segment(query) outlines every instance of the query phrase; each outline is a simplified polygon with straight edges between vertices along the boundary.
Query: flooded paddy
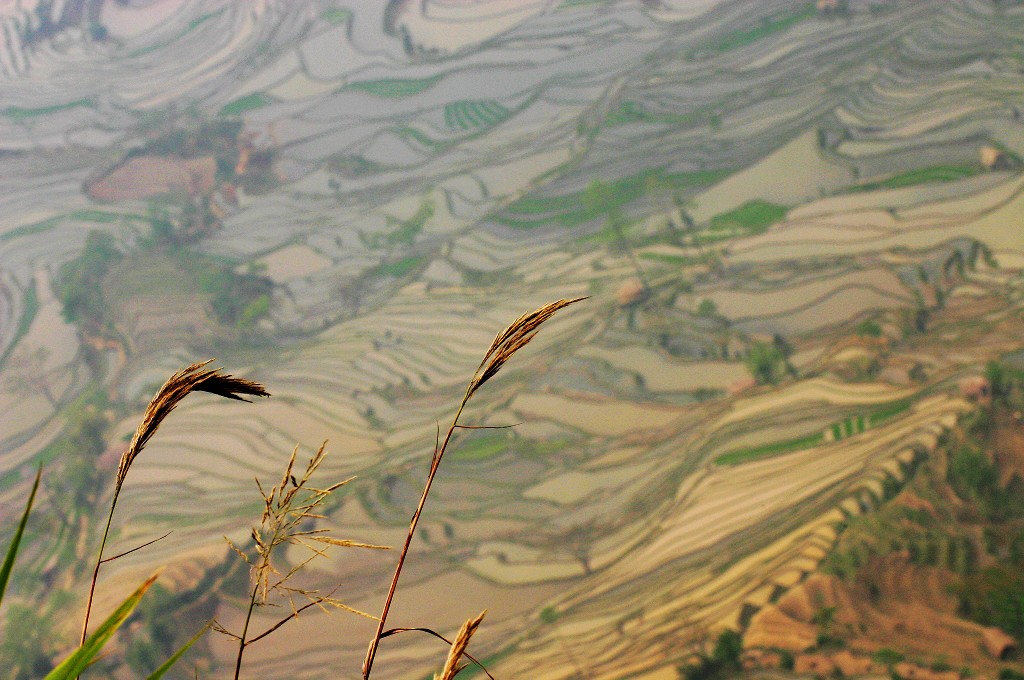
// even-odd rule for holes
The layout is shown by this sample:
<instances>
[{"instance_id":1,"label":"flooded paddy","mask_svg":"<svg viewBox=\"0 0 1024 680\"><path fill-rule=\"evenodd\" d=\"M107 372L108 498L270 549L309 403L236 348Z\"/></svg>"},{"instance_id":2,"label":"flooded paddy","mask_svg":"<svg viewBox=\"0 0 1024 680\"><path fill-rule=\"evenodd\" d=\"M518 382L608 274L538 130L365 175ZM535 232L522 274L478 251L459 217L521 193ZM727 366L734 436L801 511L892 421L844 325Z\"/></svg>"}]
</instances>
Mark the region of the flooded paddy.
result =
<instances>
[{"instance_id":1,"label":"flooded paddy","mask_svg":"<svg viewBox=\"0 0 1024 680\"><path fill-rule=\"evenodd\" d=\"M27 487L32 465L70 460L70 427L95 408L108 449L124 444L154 388L180 366L215 355L228 372L266 382L274 397L249 405L192 396L174 413L133 467L114 528L119 546L175 529L166 541L133 555L101 582L105 606L119 583L167 563L170 585L193 583L223 557L223 534L243 542L260 504L251 478L274 480L295 444L303 455L329 439L324 478L359 476L324 522L363 540L400 543L434 444L495 333L524 312L561 297L592 296L558 316L473 397L463 423L513 427L507 432L459 432L426 513L397 620L450 632L469 614L489 606L479 650L506 677L639 677L677 667L702 633L712 637L813 570L835 541L837 523L900 469L911 447L928 447L964 408L956 381L1015 348L1022 264L1021 91L1014 52L1017 10L983 3L894 3L871 11L854 3L847 15L736 2L534 3L522 10L498 3L398 3L391 9L309 4L103 6L95 25L64 23L64 3L53 3L53 36L11 29L0 58L9 91L0 116L0 257L3 279L0 467L10 508ZM317 677L325 667L356 673L371 622L316 613L283 626L279 643L253 650L252 666L272 676ZM333 554L309 579L343 589L347 603L372 611L379 607L394 556ZM126 263L96 276L99 301L71 322L67 282L91 232L107 233ZM433 640L401 640L387 650L388 677L421 678L439 656ZM55 547L34 536L33 551L68 555L92 548L100 519L79 507ZM784 353L777 371L757 374L758 345ZM244 605L221 593L218 616L236 622ZM222 640L205 659L219 670L232 660ZM264 296L232 310L247 285L265 286ZM43 560L27 562L40 584Z\"/></svg>"}]
</instances>

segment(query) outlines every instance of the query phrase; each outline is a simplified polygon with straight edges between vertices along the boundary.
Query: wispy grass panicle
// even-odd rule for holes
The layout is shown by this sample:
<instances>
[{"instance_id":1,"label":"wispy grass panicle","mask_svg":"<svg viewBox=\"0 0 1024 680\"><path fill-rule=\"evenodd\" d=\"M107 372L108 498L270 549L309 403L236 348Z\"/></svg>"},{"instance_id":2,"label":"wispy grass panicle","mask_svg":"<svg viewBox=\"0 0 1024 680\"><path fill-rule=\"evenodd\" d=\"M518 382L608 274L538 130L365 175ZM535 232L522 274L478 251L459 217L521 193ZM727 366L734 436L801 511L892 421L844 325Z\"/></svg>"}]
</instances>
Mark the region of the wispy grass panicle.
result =
<instances>
[{"instance_id":1,"label":"wispy grass panicle","mask_svg":"<svg viewBox=\"0 0 1024 680\"><path fill-rule=\"evenodd\" d=\"M249 606L241 635L235 635L219 624L214 624L214 629L238 641L235 678L239 676L244 652L248 646L273 632L308 608L315 606L325 609L330 606L374 619L375 617L350 607L333 597L333 591L322 595L319 590L292 586L289 580L315 558L323 556L329 546L389 549L386 547L331 537L327 528L309 528L310 522L325 518L318 510L332 493L355 478L350 478L321 489L311 484L311 479L326 457L326 441L310 459L300 476L294 471L298 447L293 448L280 482L268 491L256 480L264 505L260 523L250 531L254 547L248 552L226 539L231 549L251 566L252 586ZM274 593L287 602L291 612L265 631L252 637L247 636L255 607L272 605L269 599ZM304 546L309 552L308 556L285 570L279 569L273 556L280 545Z\"/></svg>"},{"instance_id":2,"label":"wispy grass panicle","mask_svg":"<svg viewBox=\"0 0 1024 680\"><path fill-rule=\"evenodd\" d=\"M162 386L148 404L142 419L127 448L121 457L116 475L113 498L98 552L90 587L80 640L83 646L87 638L89 621L100 565L115 558L104 560L103 555L117 501L130 467L165 419L181 401L192 392L201 391L236 400L249 401L241 395L270 397L263 384L221 373L215 369L204 369L213 359L193 364L173 374ZM122 553L118 557L133 551Z\"/></svg>"},{"instance_id":3,"label":"wispy grass panicle","mask_svg":"<svg viewBox=\"0 0 1024 680\"><path fill-rule=\"evenodd\" d=\"M129 469L134 461L164 420L187 395L196 391L211 393L226 398L249 402L242 395L269 397L269 393L262 384L252 381L223 374L214 369L204 369L212 360L195 363L173 374L163 385L149 403L142 419L127 448L121 457L117 473L115 493L120 490Z\"/></svg>"},{"instance_id":4,"label":"wispy grass panicle","mask_svg":"<svg viewBox=\"0 0 1024 680\"><path fill-rule=\"evenodd\" d=\"M532 340L538 332L541 325L547 321L559 310L577 302L584 300L586 296L572 299L562 299L545 305L516 319L507 328L497 335L485 354L468 387L465 398L467 402L474 392L496 374L508 359Z\"/></svg>"},{"instance_id":5,"label":"wispy grass panicle","mask_svg":"<svg viewBox=\"0 0 1024 680\"><path fill-rule=\"evenodd\" d=\"M411 543L432 484L447 447L455 430L460 427L459 420L467 404L476 391L498 372L505 363L518 351L527 345L536 335L540 327L560 310L587 297L561 299L522 315L496 336L473 375L446 435L440 443L436 442L428 475L418 504L411 519L406 539L392 578L379 621L377 630L368 647L362 670L364 680L369 680L378 645L385 635L384 626Z\"/></svg>"}]
</instances>

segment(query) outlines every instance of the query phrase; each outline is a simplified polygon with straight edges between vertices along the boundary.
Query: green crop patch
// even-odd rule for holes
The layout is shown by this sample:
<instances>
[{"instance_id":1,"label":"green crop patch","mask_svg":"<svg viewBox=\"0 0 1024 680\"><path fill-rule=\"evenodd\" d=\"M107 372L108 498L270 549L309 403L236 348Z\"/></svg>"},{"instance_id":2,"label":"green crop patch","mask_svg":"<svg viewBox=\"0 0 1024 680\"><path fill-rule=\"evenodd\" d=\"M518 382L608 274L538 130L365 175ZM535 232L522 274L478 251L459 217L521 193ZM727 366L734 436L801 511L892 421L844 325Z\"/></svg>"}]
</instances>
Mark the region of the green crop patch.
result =
<instances>
[{"instance_id":1,"label":"green crop patch","mask_svg":"<svg viewBox=\"0 0 1024 680\"><path fill-rule=\"evenodd\" d=\"M663 124L677 126L684 126L702 123L709 124L715 119L714 113L706 109L680 113L657 111L651 111L639 102L628 100L620 103L618 107L610 112L605 121L606 125L613 126L634 123L640 123Z\"/></svg>"},{"instance_id":2,"label":"green crop patch","mask_svg":"<svg viewBox=\"0 0 1024 680\"><path fill-rule=\"evenodd\" d=\"M93 104L91 99L80 99L74 101L62 104L35 108L29 108L14 106L6 107L3 111L3 115L15 121L22 121L29 120L33 118L76 108L81 107L91 107Z\"/></svg>"},{"instance_id":3,"label":"green crop patch","mask_svg":"<svg viewBox=\"0 0 1024 680\"><path fill-rule=\"evenodd\" d=\"M504 434L493 433L488 435L480 435L468 439L453 448L449 455L452 459L465 462L477 462L491 459L509 448L510 441L508 436Z\"/></svg>"},{"instance_id":4,"label":"green crop patch","mask_svg":"<svg viewBox=\"0 0 1024 680\"><path fill-rule=\"evenodd\" d=\"M35 223L14 228L0 234L0 242L4 242L25 236L47 232L59 224L65 218L61 217L55 217Z\"/></svg>"},{"instance_id":5,"label":"green crop patch","mask_svg":"<svg viewBox=\"0 0 1024 680\"><path fill-rule=\"evenodd\" d=\"M891 403L871 413L867 418L867 424L871 427L878 425L888 420L909 410L913 403L912 399L903 399Z\"/></svg>"},{"instance_id":6,"label":"green crop patch","mask_svg":"<svg viewBox=\"0 0 1024 680\"><path fill-rule=\"evenodd\" d=\"M403 138L431 150L439 149L443 144L431 138L420 130L410 127L405 127L397 130L396 133Z\"/></svg>"},{"instance_id":7,"label":"green crop patch","mask_svg":"<svg viewBox=\"0 0 1024 680\"><path fill-rule=\"evenodd\" d=\"M917 169L903 173L881 180L855 185L846 190L847 193L857 193L888 189L895 189L931 183L940 183L956 181L977 175L983 172L983 167L967 165L962 166L950 165L941 165Z\"/></svg>"},{"instance_id":8,"label":"green crop patch","mask_svg":"<svg viewBox=\"0 0 1024 680\"><path fill-rule=\"evenodd\" d=\"M446 104L444 111L444 118L446 127L451 130L464 131L472 131L490 128L506 120L511 114L509 109L495 100L465 100Z\"/></svg>"},{"instance_id":9,"label":"green crop patch","mask_svg":"<svg viewBox=\"0 0 1024 680\"><path fill-rule=\"evenodd\" d=\"M731 50L751 44L774 34L783 32L803 21L814 16L816 12L814 4L808 4L801 10L797 12L763 20L755 28L734 31L725 35L712 45L711 49L717 52L722 52Z\"/></svg>"},{"instance_id":10,"label":"green crop patch","mask_svg":"<svg viewBox=\"0 0 1024 680\"><path fill-rule=\"evenodd\" d=\"M710 228L714 231L728 231L755 234L763 233L768 227L784 218L788 211L787 207L762 200L752 200L733 210L714 216L710 221Z\"/></svg>"},{"instance_id":11,"label":"green crop patch","mask_svg":"<svg viewBox=\"0 0 1024 680\"><path fill-rule=\"evenodd\" d=\"M361 91L374 96L385 98L399 98L416 95L425 91L435 85L442 78L441 74L430 78L418 79L385 79L369 81L361 81L348 84L344 89Z\"/></svg>"},{"instance_id":12,"label":"green crop patch","mask_svg":"<svg viewBox=\"0 0 1024 680\"><path fill-rule=\"evenodd\" d=\"M624 101L619 103L618 107L610 112L607 117L605 123L610 126L641 122L649 122L650 117L641 103L633 101Z\"/></svg>"},{"instance_id":13,"label":"green crop patch","mask_svg":"<svg viewBox=\"0 0 1024 680\"><path fill-rule=\"evenodd\" d=\"M607 3L609 0L563 0L556 8L556 10L562 10Z\"/></svg>"},{"instance_id":14,"label":"green crop patch","mask_svg":"<svg viewBox=\"0 0 1024 680\"><path fill-rule=\"evenodd\" d=\"M351 11L343 8L327 8L321 14L321 18L333 25L341 25L347 22L352 15Z\"/></svg>"},{"instance_id":15,"label":"green crop patch","mask_svg":"<svg viewBox=\"0 0 1024 680\"><path fill-rule=\"evenodd\" d=\"M837 441L860 434L908 410L914 402L910 399L904 399L887 404L868 415L854 415L829 425L824 432L819 432L792 439L767 443L762 445L734 450L715 457L714 463L720 465L734 465L814 447L826 442L826 431L832 441Z\"/></svg>"},{"instance_id":16,"label":"green crop patch","mask_svg":"<svg viewBox=\"0 0 1024 680\"><path fill-rule=\"evenodd\" d=\"M14 350L18 343L28 332L39 310L39 301L35 281L33 280L26 289L22 302L23 306L15 332L7 348L0 357L0 365L4 364L9 356Z\"/></svg>"},{"instance_id":17,"label":"green crop patch","mask_svg":"<svg viewBox=\"0 0 1024 680\"><path fill-rule=\"evenodd\" d=\"M237 117L249 111L261 108L273 103L274 100L264 93L253 93L234 100L223 106L219 113L223 117Z\"/></svg>"},{"instance_id":18,"label":"green crop patch","mask_svg":"<svg viewBox=\"0 0 1024 680\"><path fill-rule=\"evenodd\" d=\"M414 215L406 220L400 221L388 216L387 221L394 230L381 238L379 243L375 243L376 246L383 245L391 246L400 245L412 245L415 241L416 236L420 233L425 225L435 215L435 209L432 201L428 200L423 203Z\"/></svg>"},{"instance_id":19,"label":"green crop patch","mask_svg":"<svg viewBox=\"0 0 1024 680\"><path fill-rule=\"evenodd\" d=\"M718 465L734 465L814 447L824 442L824 433L817 432L802 437L770 443L754 447L739 449L722 454L714 459L714 463Z\"/></svg>"},{"instance_id":20,"label":"green crop patch","mask_svg":"<svg viewBox=\"0 0 1024 680\"><path fill-rule=\"evenodd\" d=\"M424 258L416 256L411 256L392 262L384 263L378 266L377 271L380 275L395 277L400 278L406 275L416 268L423 262Z\"/></svg>"},{"instance_id":21,"label":"green crop patch","mask_svg":"<svg viewBox=\"0 0 1024 680\"><path fill-rule=\"evenodd\" d=\"M731 173L727 170L709 170L675 173L668 173L659 168L646 170L620 179L600 184L600 191L596 191L591 187L566 195L548 197L524 197L511 204L497 217L497 221L508 226L525 229L554 225L571 228L595 219L621 208L646 194L654 186L672 190L713 184Z\"/></svg>"}]
</instances>

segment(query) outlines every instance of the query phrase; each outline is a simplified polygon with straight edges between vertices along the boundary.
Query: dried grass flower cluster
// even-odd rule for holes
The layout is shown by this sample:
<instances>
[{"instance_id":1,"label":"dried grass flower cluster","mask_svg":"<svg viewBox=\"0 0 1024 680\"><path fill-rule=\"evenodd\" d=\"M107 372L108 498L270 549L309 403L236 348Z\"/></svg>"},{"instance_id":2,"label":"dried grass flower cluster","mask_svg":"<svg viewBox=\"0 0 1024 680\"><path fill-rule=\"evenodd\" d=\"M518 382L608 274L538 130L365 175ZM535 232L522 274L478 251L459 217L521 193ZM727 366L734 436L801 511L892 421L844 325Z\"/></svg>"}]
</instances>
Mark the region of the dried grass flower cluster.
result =
<instances>
[{"instance_id":1,"label":"dried grass flower cluster","mask_svg":"<svg viewBox=\"0 0 1024 680\"><path fill-rule=\"evenodd\" d=\"M469 385L463 403L464 405L478 388L494 376L511 356L528 344L536 335L540 327L560 310L586 298L581 297L572 299L562 299L545 305L531 312L524 314L511 323L506 329L497 335L486 352Z\"/></svg>"},{"instance_id":2,"label":"dried grass flower cluster","mask_svg":"<svg viewBox=\"0 0 1024 680\"><path fill-rule=\"evenodd\" d=\"M236 400L247 401L242 395L270 397L263 384L221 373L215 369L205 369L211 360L195 363L173 374L161 387L148 404L142 419L127 448L121 457L116 475L113 497L92 576L79 644L84 645L87 639L90 616L101 565L155 542L151 541L114 557L104 559L103 556L118 498L129 469L165 419L182 400L192 392L201 391Z\"/></svg>"},{"instance_id":3,"label":"dried grass flower cluster","mask_svg":"<svg viewBox=\"0 0 1024 680\"><path fill-rule=\"evenodd\" d=\"M214 624L213 629L239 641L234 678L239 676L244 649L273 632L308 608L316 606L326 611L329 606L352 612L376 620L373 616L352 608L332 596L334 591L324 594L317 590L291 585L290 580L313 560L324 555L329 546L385 549L389 547L356 542L331 536L328 528L312 528L316 521L326 517L318 511L333 492L350 482L353 477L320 489L312 484L312 478L326 456L326 441L310 459L300 477L294 470L298 447L293 450L279 483L266 492L257 478L256 483L265 504L259 525L251 529L252 547L244 550L226 538L230 548L249 565L252 585L249 607L241 635L234 634L219 624ZM269 600L275 594L289 604L290 613L263 632L250 638L248 634L253 612L256 607L279 606ZM309 551L308 555L285 570L277 565L278 548L287 545L301 546Z\"/></svg>"},{"instance_id":4,"label":"dried grass flower cluster","mask_svg":"<svg viewBox=\"0 0 1024 680\"><path fill-rule=\"evenodd\" d=\"M179 403L191 392L201 391L231 399L249 402L242 395L270 397L263 384L221 373L217 370L204 369L212 360L195 363L173 374L163 385L148 405L143 417L128 447L121 457L116 477L115 496L120 491L129 468L164 420Z\"/></svg>"}]
</instances>

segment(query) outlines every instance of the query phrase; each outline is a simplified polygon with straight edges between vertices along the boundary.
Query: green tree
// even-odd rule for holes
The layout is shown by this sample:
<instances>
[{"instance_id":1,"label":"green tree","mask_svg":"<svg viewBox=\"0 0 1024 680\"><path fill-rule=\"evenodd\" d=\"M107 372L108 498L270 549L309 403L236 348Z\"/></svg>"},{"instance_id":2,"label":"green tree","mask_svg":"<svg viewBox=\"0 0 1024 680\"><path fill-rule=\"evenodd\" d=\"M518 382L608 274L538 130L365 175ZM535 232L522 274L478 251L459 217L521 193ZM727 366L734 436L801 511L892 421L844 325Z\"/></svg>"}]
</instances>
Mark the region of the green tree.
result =
<instances>
[{"instance_id":1,"label":"green tree","mask_svg":"<svg viewBox=\"0 0 1024 680\"><path fill-rule=\"evenodd\" d=\"M855 328L855 332L858 336L865 337L871 337L876 338L882 336L882 329L879 323L876 321L868 319L860 322Z\"/></svg>"},{"instance_id":2,"label":"green tree","mask_svg":"<svg viewBox=\"0 0 1024 680\"><path fill-rule=\"evenodd\" d=\"M93 330L103 325L106 312L101 286L102 280L113 264L120 260L122 255L115 245L114 237L110 233L94 230L89 232L81 254L61 268L57 288L57 292L63 306L63 314L68 321L80 323L91 326Z\"/></svg>"},{"instance_id":3,"label":"green tree","mask_svg":"<svg viewBox=\"0 0 1024 680\"><path fill-rule=\"evenodd\" d=\"M131 669L139 676L146 675L174 653L178 645L176 643L180 621L175 621L175 616L185 603L185 597L177 596L157 582L140 604L132 618L142 623L127 646L125 659ZM183 593L186 597L192 593Z\"/></svg>"},{"instance_id":4,"label":"green tree","mask_svg":"<svg viewBox=\"0 0 1024 680\"><path fill-rule=\"evenodd\" d=\"M998 471L985 453L968 446L964 446L954 453L949 463L947 478L954 490L960 498L970 501L980 501L996 492L999 487L999 476Z\"/></svg>"},{"instance_id":5,"label":"green tree","mask_svg":"<svg viewBox=\"0 0 1024 680\"><path fill-rule=\"evenodd\" d=\"M91 513L103 484L103 479L106 473L97 466L96 462L106 448L106 432L109 425L106 419L95 405L89 405L77 416L54 446L56 454L63 463L62 475L47 475L44 483L54 501L55 506L65 519Z\"/></svg>"},{"instance_id":6,"label":"green tree","mask_svg":"<svg viewBox=\"0 0 1024 680\"><path fill-rule=\"evenodd\" d=\"M967 617L985 625L997 626L1018 639L1024 638L1024 574L1018 566L1000 564L985 569L979 573L964 578L957 589L961 602L961 611Z\"/></svg>"},{"instance_id":7,"label":"green tree","mask_svg":"<svg viewBox=\"0 0 1024 680\"><path fill-rule=\"evenodd\" d=\"M147 220L150 225L152 241L154 245L165 245L173 243L175 236L175 226L170 214L169 205L165 196L160 199L150 200L147 206Z\"/></svg>"},{"instance_id":8,"label":"green tree","mask_svg":"<svg viewBox=\"0 0 1024 680\"><path fill-rule=\"evenodd\" d=\"M746 359L746 366L757 382L761 384L774 384L778 382L786 371L786 361L784 353L775 343L755 342L748 352Z\"/></svg>"},{"instance_id":9,"label":"green tree","mask_svg":"<svg viewBox=\"0 0 1024 680\"><path fill-rule=\"evenodd\" d=\"M703 317L713 317L718 315L718 309L716 303L711 298L705 298L700 301L696 310L696 315Z\"/></svg>"},{"instance_id":10,"label":"green tree","mask_svg":"<svg viewBox=\"0 0 1024 680\"><path fill-rule=\"evenodd\" d=\"M591 217L597 217L604 216L606 226L614 235L616 248L629 258L637 276L646 292L649 288L647 280L626 236L626 229L628 225L628 220L621 210L620 201L615 194L619 190L598 180L593 180L583 192L582 200L586 213Z\"/></svg>"},{"instance_id":11,"label":"green tree","mask_svg":"<svg viewBox=\"0 0 1024 680\"><path fill-rule=\"evenodd\" d=\"M685 680L714 680L729 676L741 668L740 659L742 651L742 634L728 628L720 634L710 655L701 653L695 662L681 666L677 669Z\"/></svg>"},{"instance_id":12,"label":"green tree","mask_svg":"<svg viewBox=\"0 0 1024 680\"><path fill-rule=\"evenodd\" d=\"M12 604L7 612L3 639L0 643L0 656L3 660L5 671L4 676L12 680L31 680L45 676L53 667L52 659L58 651L55 647L59 642L59 637L54 634L53 627L54 618L50 612L21 604Z\"/></svg>"},{"instance_id":13,"label":"green tree","mask_svg":"<svg viewBox=\"0 0 1024 680\"><path fill-rule=\"evenodd\" d=\"M271 295L273 288L272 280L254 271L239 273L227 268L222 268L208 273L201 277L200 284L203 290L210 295L210 304L213 312L221 323L243 327L250 326L269 312Z\"/></svg>"},{"instance_id":14,"label":"green tree","mask_svg":"<svg viewBox=\"0 0 1024 680\"><path fill-rule=\"evenodd\" d=\"M993 398L999 400L1004 400L1008 392L1007 376L1002 364L995 360L991 360L986 363L984 370L984 377L988 380Z\"/></svg>"},{"instance_id":15,"label":"green tree","mask_svg":"<svg viewBox=\"0 0 1024 680\"><path fill-rule=\"evenodd\" d=\"M716 642L715 648L712 653L712 660L717 663L720 667L732 669L739 667L742 650L742 638L741 634L731 629L727 629L721 633Z\"/></svg>"}]
</instances>

